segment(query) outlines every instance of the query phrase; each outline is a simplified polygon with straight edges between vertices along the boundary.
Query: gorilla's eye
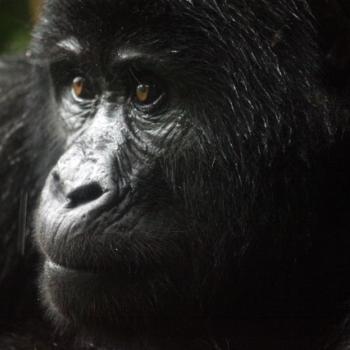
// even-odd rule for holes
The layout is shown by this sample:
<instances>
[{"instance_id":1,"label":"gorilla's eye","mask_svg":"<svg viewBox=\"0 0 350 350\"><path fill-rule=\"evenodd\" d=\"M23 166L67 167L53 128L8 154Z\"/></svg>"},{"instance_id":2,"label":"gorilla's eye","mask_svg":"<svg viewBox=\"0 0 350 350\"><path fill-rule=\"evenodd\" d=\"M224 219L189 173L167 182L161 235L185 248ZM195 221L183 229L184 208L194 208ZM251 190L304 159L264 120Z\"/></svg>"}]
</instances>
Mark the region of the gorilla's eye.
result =
<instances>
[{"instance_id":1,"label":"gorilla's eye","mask_svg":"<svg viewBox=\"0 0 350 350\"><path fill-rule=\"evenodd\" d=\"M133 81L134 79L132 97L134 106L138 109L143 112L150 112L160 105L163 100L165 96L165 92L161 82L156 79L152 76L147 75L141 78L140 78L133 73Z\"/></svg>"},{"instance_id":2,"label":"gorilla's eye","mask_svg":"<svg viewBox=\"0 0 350 350\"><path fill-rule=\"evenodd\" d=\"M93 99L94 97L93 88L92 90L89 86L88 80L82 77L76 77L72 82L72 93L75 98L80 99Z\"/></svg>"},{"instance_id":3,"label":"gorilla's eye","mask_svg":"<svg viewBox=\"0 0 350 350\"><path fill-rule=\"evenodd\" d=\"M159 86L153 82L148 83L139 83L136 87L134 99L134 105L140 110L146 112L150 112L153 108L158 107L160 102L162 101L165 94L163 90Z\"/></svg>"},{"instance_id":4,"label":"gorilla's eye","mask_svg":"<svg viewBox=\"0 0 350 350\"><path fill-rule=\"evenodd\" d=\"M150 95L151 89L149 85L141 84L137 86L136 91L136 96L137 102L142 103L147 103L148 100Z\"/></svg>"}]
</instances>

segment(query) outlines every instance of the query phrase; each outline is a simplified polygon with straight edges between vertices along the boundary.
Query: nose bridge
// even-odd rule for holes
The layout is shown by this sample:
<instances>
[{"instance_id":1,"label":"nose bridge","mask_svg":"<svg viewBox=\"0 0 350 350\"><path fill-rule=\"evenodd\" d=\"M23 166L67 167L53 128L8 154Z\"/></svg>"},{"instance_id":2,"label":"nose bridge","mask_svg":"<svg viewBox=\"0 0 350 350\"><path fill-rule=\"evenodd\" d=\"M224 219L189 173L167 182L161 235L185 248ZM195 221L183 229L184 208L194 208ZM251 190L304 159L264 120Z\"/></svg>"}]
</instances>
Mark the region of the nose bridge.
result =
<instances>
[{"instance_id":1,"label":"nose bridge","mask_svg":"<svg viewBox=\"0 0 350 350\"><path fill-rule=\"evenodd\" d=\"M124 124L123 111L119 108L115 108L115 104L107 103L105 102L101 108L97 112L88 128L80 137L77 141L77 143L85 144L84 148L89 148L94 150L97 152L105 152L107 153L116 148L123 143L125 126Z\"/></svg>"},{"instance_id":2,"label":"nose bridge","mask_svg":"<svg viewBox=\"0 0 350 350\"><path fill-rule=\"evenodd\" d=\"M85 183L95 181L107 186L109 181L109 173L111 161L114 153L122 143L123 135L123 127L120 112L115 110L113 117L110 116L111 112L108 107L101 108L92 121L87 129L74 141L69 150L68 149L58 162L55 170L59 175L62 181L66 183L68 187L80 186L81 183Z\"/></svg>"},{"instance_id":3,"label":"nose bridge","mask_svg":"<svg viewBox=\"0 0 350 350\"><path fill-rule=\"evenodd\" d=\"M118 147L122 146L125 135L123 128L122 112L117 110L111 116L111 110L107 107L100 109L93 119L86 126L85 130L78 136L74 140L69 148L59 160L56 166L53 170L50 182L51 191L56 194L56 198L63 201L66 208L76 208L88 203L92 203L106 193L117 193L112 174L113 162L114 155L117 151Z\"/></svg>"}]
</instances>

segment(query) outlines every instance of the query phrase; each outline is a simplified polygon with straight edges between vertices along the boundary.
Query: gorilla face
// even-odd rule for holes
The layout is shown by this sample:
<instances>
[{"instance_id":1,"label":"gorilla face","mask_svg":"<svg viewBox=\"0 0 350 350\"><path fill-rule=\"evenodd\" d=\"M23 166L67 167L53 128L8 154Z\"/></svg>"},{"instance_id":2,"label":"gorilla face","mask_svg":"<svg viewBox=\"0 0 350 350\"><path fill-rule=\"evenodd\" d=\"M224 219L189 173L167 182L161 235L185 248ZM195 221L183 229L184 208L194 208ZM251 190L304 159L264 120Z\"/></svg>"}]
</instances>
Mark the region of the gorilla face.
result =
<instances>
[{"instance_id":1,"label":"gorilla face","mask_svg":"<svg viewBox=\"0 0 350 350\"><path fill-rule=\"evenodd\" d=\"M252 1L230 1L220 5L215 2L170 1L84 1L52 0L47 4L43 19L36 32L32 46L35 78L47 89L47 123L54 126L48 133L63 152L47 178L35 216L36 239L45 259L41 282L42 297L55 319L89 326L103 321L126 326L143 318L217 312L221 303L235 304L239 298L237 294L257 278L258 273L244 274L267 265L272 259L281 239L287 243L290 232L303 232L309 212L303 213L300 203L308 207L308 191L313 172L303 175L321 142L326 148L329 130L323 118L324 110L310 101L314 98L316 81L313 31L306 4L280 1L275 14L268 3L258 6ZM275 36L282 25L282 18L293 23L283 33L285 41L279 44ZM269 18L265 26L260 18ZM261 253L263 246L270 248Z\"/></svg>"},{"instance_id":2,"label":"gorilla face","mask_svg":"<svg viewBox=\"0 0 350 350\"><path fill-rule=\"evenodd\" d=\"M163 28L164 24L143 23L145 19L136 17L125 24L118 4L105 1L113 13L112 19L106 9L93 20L88 34L82 35L78 28L68 31L81 16L67 12L70 2L51 1L45 18L52 24L57 16L65 15L63 28L53 34L53 28L45 29L45 19L39 32L42 38L35 43L39 55L49 55L49 63L37 68L42 79L50 79L51 109L53 115L47 116L57 124L56 137L62 144L63 154L47 177L35 218L36 238L45 258L42 286L44 300L57 317L84 323L110 319L115 323L115 315L121 318L154 314L166 309L170 313L175 311L165 304L177 306L191 293L185 281L193 277L191 265L194 251L203 237L192 238L196 219L188 210L182 194L184 184L181 178L183 171L182 160L192 161L193 135L190 100L184 97L185 91L181 86L186 82L178 79L185 74L176 59L179 44L165 46L164 41L170 33L159 35L159 31L151 27L157 25ZM96 5L93 1L76 5L83 11L90 11ZM197 175L193 169L191 176L194 185ZM192 93L189 83L185 93ZM156 300L162 294L160 302Z\"/></svg>"},{"instance_id":3,"label":"gorilla face","mask_svg":"<svg viewBox=\"0 0 350 350\"><path fill-rule=\"evenodd\" d=\"M80 67L61 68L62 64L67 65L72 62L56 62L51 67L59 116L67 130L67 150L59 160L49 176L42 194L41 204L38 212L39 238L41 245L53 262L66 267L89 270L112 270L116 260L124 260L123 256L133 245L132 240L162 240L166 231L173 232L172 237L164 237L164 241L170 243L182 228L181 219L184 215L183 210L172 196L159 169L161 160L174 143L179 144L182 137L186 137L180 120L184 113L173 106L172 99L176 100L176 91L173 86L166 87L159 73L147 71L155 68L145 55L133 49L121 50L113 59L112 72L104 74L100 72L93 73L89 62ZM68 245L82 243L84 253L79 256ZM71 44L73 39L57 43L60 47ZM62 81L56 75L62 73L66 75ZM148 68L138 67L139 61ZM126 250L130 239L130 247ZM58 251L56 245L62 247ZM133 257L133 261L141 258ZM102 248L103 254L98 253Z\"/></svg>"}]
</instances>

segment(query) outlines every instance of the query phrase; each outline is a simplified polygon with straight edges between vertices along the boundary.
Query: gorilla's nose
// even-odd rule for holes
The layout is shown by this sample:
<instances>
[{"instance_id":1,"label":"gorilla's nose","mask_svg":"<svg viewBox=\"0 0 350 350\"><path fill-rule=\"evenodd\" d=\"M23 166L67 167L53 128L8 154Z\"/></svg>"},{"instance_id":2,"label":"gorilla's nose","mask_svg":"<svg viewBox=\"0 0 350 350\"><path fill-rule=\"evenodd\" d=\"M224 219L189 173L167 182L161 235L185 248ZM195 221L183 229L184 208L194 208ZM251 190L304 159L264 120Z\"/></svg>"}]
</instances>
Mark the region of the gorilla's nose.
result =
<instances>
[{"instance_id":1,"label":"gorilla's nose","mask_svg":"<svg viewBox=\"0 0 350 350\"><path fill-rule=\"evenodd\" d=\"M57 171L53 171L52 176L52 184L51 188L52 192L57 198L66 203L65 208L74 208L84 204L86 204L95 200L102 196L104 192L102 186L96 181L92 181L86 180L86 182L81 183L74 186L67 186L66 182L60 176Z\"/></svg>"},{"instance_id":2,"label":"gorilla's nose","mask_svg":"<svg viewBox=\"0 0 350 350\"><path fill-rule=\"evenodd\" d=\"M102 196L103 192L102 188L99 183L95 182L90 182L92 183L85 184L74 189L66 195L68 202L66 206L68 208L73 208L93 201Z\"/></svg>"}]
</instances>

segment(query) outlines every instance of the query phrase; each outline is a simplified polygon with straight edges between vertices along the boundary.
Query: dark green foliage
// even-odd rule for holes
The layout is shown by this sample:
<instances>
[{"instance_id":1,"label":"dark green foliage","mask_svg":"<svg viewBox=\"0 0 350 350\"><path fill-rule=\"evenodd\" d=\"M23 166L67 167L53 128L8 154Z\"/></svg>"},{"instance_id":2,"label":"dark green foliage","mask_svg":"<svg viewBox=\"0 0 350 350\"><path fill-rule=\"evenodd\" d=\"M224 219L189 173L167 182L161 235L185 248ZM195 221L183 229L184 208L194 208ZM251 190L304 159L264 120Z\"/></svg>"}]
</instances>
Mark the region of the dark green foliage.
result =
<instances>
[{"instance_id":1,"label":"dark green foliage","mask_svg":"<svg viewBox=\"0 0 350 350\"><path fill-rule=\"evenodd\" d=\"M0 52L15 52L22 51L26 46L29 40L31 27L28 2L27 0L18 0L14 1L8 0L0 0Z\"/></svg>"}]
</instances>

